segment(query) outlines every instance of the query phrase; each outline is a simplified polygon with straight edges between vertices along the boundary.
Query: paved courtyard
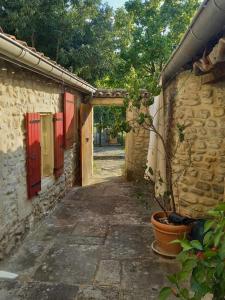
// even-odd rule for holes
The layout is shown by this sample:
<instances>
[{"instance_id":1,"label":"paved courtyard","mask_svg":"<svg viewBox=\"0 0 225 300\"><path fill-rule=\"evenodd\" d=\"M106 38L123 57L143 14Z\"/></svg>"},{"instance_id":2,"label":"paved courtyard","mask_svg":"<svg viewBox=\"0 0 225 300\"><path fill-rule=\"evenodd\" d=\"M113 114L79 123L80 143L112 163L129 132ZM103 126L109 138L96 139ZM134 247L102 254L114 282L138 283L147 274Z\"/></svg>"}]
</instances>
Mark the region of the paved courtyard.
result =
<instances>
[{"instance_id":1,"label":"paved courtyard","mask_svg":"<svg viewBox=\"0 0 225 300\"><path fill-rule=\"evenodd\" d=\"M105 300L143 300L158 299L158 292L161 286L166 283L166 274L174 272L175 266L173 261L163 259L153 253L151 249L153 238L150 222L150 210L147 210L145 204L149 198L149 188L145 185L137 186L133 183L128 183L119 175L113 177L109 170L110 175L101 182L99 174L98 180L93 180L91 185L83 188L74 188L63 200L52 213L48 216L28 235L23 243L9 259L0 264L0 270L14 272L19 275L16 281L0 281L0 300L84 300L88 299ZM105 161L101 160L103 168Z\"/></svg>"},{"instance_id":2,"label":"paved courtyard","mask_svg":"<svg viewBox=\"0 0 225 300\"><path fill-rule=\"evenodd\" d=\"M102 147L95 147L94 150L94 162L93 171L94 175L91 181L92 184L99 183L106 181L110 181L110 180L114 181L115 178L121 177L124 175L125 165L125 152L124 147L120 146L106 146Z\"/></svg>"},{"instance_id":3,"label":"paved courtyard","mask_svg":"<svg viewBox=\"0 0 225 300\"><path fill-rule=\"evenodd\" d=\"M125 159L125 150L124 146L116 145L109 145L107 146L100 147L96 146L94 148L94 158L97 159L110 159L108 158L115 159Z\"/></svg>"}]
</instances>

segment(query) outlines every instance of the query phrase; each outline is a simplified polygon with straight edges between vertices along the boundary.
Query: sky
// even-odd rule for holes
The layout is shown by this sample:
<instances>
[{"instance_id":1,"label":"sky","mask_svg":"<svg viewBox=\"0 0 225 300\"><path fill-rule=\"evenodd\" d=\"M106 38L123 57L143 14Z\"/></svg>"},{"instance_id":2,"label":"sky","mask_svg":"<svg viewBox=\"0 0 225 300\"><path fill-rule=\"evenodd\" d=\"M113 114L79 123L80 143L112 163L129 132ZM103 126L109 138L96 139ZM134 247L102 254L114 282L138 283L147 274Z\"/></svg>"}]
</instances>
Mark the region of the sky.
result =
<instances>
[{"instance_id":1,"label":"sky","mask_svg":"<svg viewBox=\"0 0 225 300\"><path fill-rule=\"evenodd\" d=\"M105 2L108 2L110 6L111 6L116 9L117 8L123 6L126 1L127 0L108 0Z\"/></svg>"}]
</instances>

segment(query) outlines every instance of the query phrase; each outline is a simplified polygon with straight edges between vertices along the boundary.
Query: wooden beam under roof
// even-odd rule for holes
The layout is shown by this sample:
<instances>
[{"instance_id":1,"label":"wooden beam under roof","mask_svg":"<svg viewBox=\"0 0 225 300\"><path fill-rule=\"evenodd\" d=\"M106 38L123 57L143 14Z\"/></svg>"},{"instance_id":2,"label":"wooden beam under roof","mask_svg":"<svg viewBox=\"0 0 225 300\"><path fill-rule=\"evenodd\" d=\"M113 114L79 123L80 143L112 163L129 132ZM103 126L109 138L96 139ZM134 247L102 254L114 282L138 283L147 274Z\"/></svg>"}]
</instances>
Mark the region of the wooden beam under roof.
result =
<instances>
[{"instance_id":1,"label":"wooden beam under roof","mask_svg":"<svg viewBox=\"0 0 225 300\"><path fill-rule=\"evenodd\" d=\"M119 98L121 97L116 98L108 97L109 98L105 97L107 98L95 97L97 98L93 98L90 102L92 105L97 106L123 106L124 102L124 98Z\"/></svg>"}]
</instances>

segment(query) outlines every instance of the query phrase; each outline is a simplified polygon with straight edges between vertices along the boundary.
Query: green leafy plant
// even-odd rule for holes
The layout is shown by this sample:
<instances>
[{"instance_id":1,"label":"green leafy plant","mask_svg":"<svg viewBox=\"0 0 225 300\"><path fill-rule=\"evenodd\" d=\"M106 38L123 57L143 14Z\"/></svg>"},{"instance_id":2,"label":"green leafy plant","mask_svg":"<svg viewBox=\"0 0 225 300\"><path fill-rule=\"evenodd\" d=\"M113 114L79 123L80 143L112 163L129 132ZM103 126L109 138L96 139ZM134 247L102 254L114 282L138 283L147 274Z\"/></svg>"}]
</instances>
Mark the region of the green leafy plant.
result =
<instances>
[{"instance_id":1,"label":"green leafy plant","mask_svg":"<svg viewBox=\"0 0 225 300\"><path fill-rule=\"evenodd\" d=\"M156 184L152 180L153 175L157 176L158 185L165 185L166 190L160 193L158 188L157 194L153 189L153 198L164 212L167 217L168 215L168 211L176 212L176 203L174 193L174 187L185 172L191 165L191 144L187 138L185 138L185 132L186 126L183 124L176 124L177 134L177 139L173 150L168 143L168 140L161 133L159 129L155 126L154 119L157 116L149 114L149 107L154 104L155 96L160 95L161 89L155 81L155 85L152 84L151 88L151 92L142 89L139 80L135 74L134 74L132 79L133 85L127 87L127 95L124 101L124 107L129 111L133 111L133 118L124 121L118 122L117 130L124 131L127 133L131 131L138 134L140 128L154 133L160 141L165 154L166 174L166 178L162 178L159 170L155 175L150 165L146 168L145 179L149 182ZM189 157L187 161L180 171L175 174L173 173L172 162L175 156L177 150L181 143L185 143ZM157 114L163 108L159 107Z\"/></svg>"},{"instance_id":2,"label":"green leafy plant","mask_svg":"<svg viewBox=\"0 0 225 300\"><path fill-rule=\"evenodd\" d=\"M103 130L107 129L109 134L112 138L116 138L121 133L126 132L126 128L124 126L120 126L125 122L126 112L126 110L122 107L112 106L106 107L108 106L96 106L94 110L94 126L96 127L97 131L99 134L99 146L102 146L102 136Z\"/></svg>"},{"instance_id":3,"label":"green leafy plant","mask_svg":"<svg viewBox=\"0 0 225 300\"><path fill-rule=\"evenodd\" d=\"M182 268L178 273L168 276L169 280L173 287L165 287L161 290L159 298L161 300L166 300L169 296L174 295L178 298L188 300L201 300L206 294L211 294L214 300L225 300L225 203L222 203L212 210L208 212L210 220L206 221L204 227L204 239L202 244L197 240L190 241L186 240L174 241L180 243L183 249L183 251L179 254L178 259L181 263Z\"/></svg>"}]
</instances>

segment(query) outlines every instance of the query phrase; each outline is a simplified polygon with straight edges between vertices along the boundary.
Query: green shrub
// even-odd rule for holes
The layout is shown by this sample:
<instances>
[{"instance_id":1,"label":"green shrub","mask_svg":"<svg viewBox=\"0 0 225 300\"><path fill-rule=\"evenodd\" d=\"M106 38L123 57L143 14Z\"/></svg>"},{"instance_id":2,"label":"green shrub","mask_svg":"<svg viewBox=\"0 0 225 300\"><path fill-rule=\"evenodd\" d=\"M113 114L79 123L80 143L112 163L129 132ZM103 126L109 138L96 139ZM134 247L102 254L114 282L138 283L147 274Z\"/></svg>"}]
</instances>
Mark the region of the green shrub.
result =
<instances>
[{"instance_id":1,"label":"green shrub","mask_svg":"<svg viewBox=\"0 0 225 300\"><path fill-rule=\"evenodd\" d=\"M178 273L168 276L170 282L173 287L164 287L161 291L159 297L160 300L166 299L172 294L181 299L192 300L200 300L207 294L212 294L214 300L225 300L225 202L209 212L210 219L205 223L203 244L196 240L190 241L187 240L175 241L180 243L183 249L183 251L179 254L178 258L181 263L182 268Z\"/></svg>"}]
</instances>

